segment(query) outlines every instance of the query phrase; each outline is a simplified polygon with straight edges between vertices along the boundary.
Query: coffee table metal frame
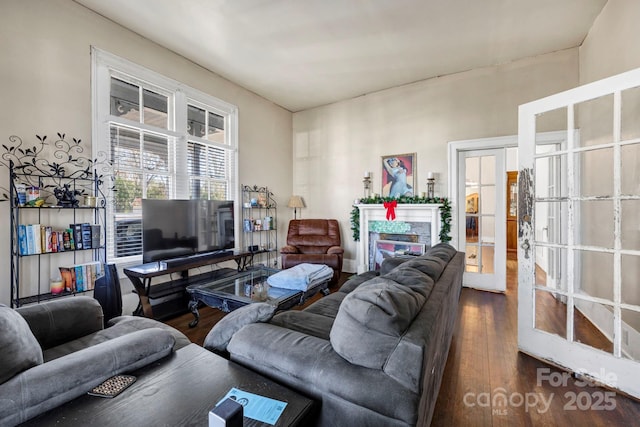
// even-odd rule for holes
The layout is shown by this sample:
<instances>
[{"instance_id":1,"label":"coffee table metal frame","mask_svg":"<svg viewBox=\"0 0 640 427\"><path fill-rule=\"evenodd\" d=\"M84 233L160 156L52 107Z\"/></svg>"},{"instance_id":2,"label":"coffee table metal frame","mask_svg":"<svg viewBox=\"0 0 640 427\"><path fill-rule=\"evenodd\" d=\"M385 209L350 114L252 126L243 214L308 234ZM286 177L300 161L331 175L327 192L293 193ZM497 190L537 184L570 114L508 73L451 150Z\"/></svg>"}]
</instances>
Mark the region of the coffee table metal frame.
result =
<instances>
[{"instance_id":1,"label":"coffee table metal frame","mask_svg":"<svg viewBox=\"0 0 640 427\"><path fill-rule=\"evenodd\" d=\"M187 286L186 290L190 295L189 308L195 319L189 323L189 327L195 327L199 321L199 315L198 306L202 303L225 312L229 312L252 303L265 302L274 305L277 310L287 310L297 305L301 305L310 297L321 291L325 296L329 293L328 288L329 280L318 283L305 291L268 287L268 298L264 301L251 298L251 288L258 283L266 283L268 276L276 273L281 270L264 267L259 267L240 272L231 276L210 282Z\"/></svg>"}]
</instances>

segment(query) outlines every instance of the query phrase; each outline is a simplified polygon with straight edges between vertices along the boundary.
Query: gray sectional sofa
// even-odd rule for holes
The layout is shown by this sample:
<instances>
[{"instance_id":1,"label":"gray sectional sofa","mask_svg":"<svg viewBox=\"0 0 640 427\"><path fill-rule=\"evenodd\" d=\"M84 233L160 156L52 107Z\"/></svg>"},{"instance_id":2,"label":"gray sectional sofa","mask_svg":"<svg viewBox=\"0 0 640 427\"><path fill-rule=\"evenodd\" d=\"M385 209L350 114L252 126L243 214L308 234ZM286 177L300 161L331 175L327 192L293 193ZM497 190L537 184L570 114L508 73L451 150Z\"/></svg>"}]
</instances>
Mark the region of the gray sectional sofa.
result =
<instances>
[{"instance_id":1,"label":"gray sectional sofa","mask_svg":"<svg viewBox=\"0 0 640 427\"><path fill-rule=\"evenodd\" d=\"M336 292L319 300L302 311L287 311L274 315L268 304L253 304L232 312L214 327L205 340L205 347L215 352L228 352L231 359L313 398L320 404L317 426L422 426L430 424L456 320L464 266L464 254L443 243L430 249L425 255L409 259L394 258L384 261L380 273L368 272L350 279Z\"/></svg>"},{"instance_id":2,"label":"gray sectional sofa","mask_svg":"<svg viewBox=\"0 0 640 427\"><path fill-rule=\"evenodd\" d=\"M111 376L137 369L168 355L173 351L190 344L189 339L179 331L154 320L130 316L122 316L109 320L108 327L104 328L102 307L95 299L84 296L76 296L13 309L0 304L0 426L16 425L84 394Z\"/></svg>"}]
</instances>

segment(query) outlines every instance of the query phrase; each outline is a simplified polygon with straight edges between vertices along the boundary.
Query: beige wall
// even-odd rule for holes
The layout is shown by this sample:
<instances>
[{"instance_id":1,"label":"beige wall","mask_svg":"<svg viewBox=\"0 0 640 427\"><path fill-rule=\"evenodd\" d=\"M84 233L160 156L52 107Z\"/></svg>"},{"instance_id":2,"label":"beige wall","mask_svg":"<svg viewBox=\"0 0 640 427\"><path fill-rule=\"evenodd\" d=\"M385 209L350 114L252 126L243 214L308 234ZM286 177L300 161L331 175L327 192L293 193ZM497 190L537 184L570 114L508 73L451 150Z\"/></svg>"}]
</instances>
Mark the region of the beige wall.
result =
<instances>
[{"instance_id":1,"label":"beige wall","mask_svg":"<svg viewBox=\"0 0 640 427\"><path fill-rule=\"evenodd\" d=\"M640 21L640 2L636 0L609 0L594 23L580 50L580 82L584 84L640 67L640 46L637 28ZM585 291L596 296L612 297L611 280L613 275L611 258L606 256L603 260L584 260L582 271L582 286ZM636 118L640 115L640 90L634 89L622 94L622 100L622 137L627 139L640 137L640 126ZM584 171L597 170L598 174L588 174L583 185L588 188L602 191L602 186L606 185L608 189L612 188L610 167L604 169L602 165L612 165L612 159L609 151L599 155L595 153L583 165ZM622 191L628 194L640 194L640 172L637 167L640 162L640 147L630 146L623 149L622 182ZM640 249L640 230L637 225L637 219L640 215L639 204L631 202L623 202L622 216L622 239L623 249ZM640 289L637 285L637 279L640 274L640 263L634 256L625 256L623 260L622 281L622 301L626 303L640 304ZM596 243L604 239L604 232L610 238L612 231L611 220L612 210L610 206L605 209L592 209L588 216L585 231L587 240ZM595 141L599 135L611 135L611 120L606 120L598 126L598 121L587 123L581 122L581 126L592 130ZM640 316L629 311L623 311L623 320L640 331ZM603 100L595 103L591 110L611 111L611 100Z\"/></svg>"},{"instance_id":2,"label":"beige wall","mask_svg":"<svg viewBox=\"0 0 640 427\"><path fill-rule=\"evenodd\" d=\"M640 17L640 1L634 0L609 0L595 21L580 49L580 84L584 84L640 67L640 46L638 32L638 24Z\"/></svg>"},{"instance_id":3,"label":"beige wall","mask_svg":"<svg viewBox=\"0 0 640 427\"><path fill-rule=\"evenodd\" d=\"M345 271L355 271L351 263L355 256L355 244L351 236L349 216L353 200L363 194L362 179L365 170L373 173L373 192L381 193L381 156L417 152L417 193L426 191L426 175L429 170L436 173L436 195L447 196L447 143L451 141L517 134L517 114L519 105L578 85L578 49L570 49L498 66L479 69L424 81L363 96L327 106L293 114L294 142L294 193L303 195L308 206L303 211L303 217L332 217L340 221L346 254Z\"/></svg>"},{"instance_id":4,"label":"beige wall","mask_svg":"<svg viewBox=\"0 0 640 427\"><path fill-rule=\"evenodd\" d=\"M0 52L2 64L0 71L1 98L0 107L0 144L7 144L10 135L20 135L27 143L35 142L35 134L54 136L56 132L64 132L69 136L81 138L88 153L91 149L90 46L95 46L148 68L233 104L239 107L239 154L240 183L266 185L272 189L280 206L285 206L291 191L292 175L291 166L291 113L256 95L129 31L69 0L3 0L0 9ZM9 303L9 204L0 202L0 303ZM279 218L280 230L285 229L290 213L286 207ZM3 166L0 170L0 187L7 188L9 179Z\"/></svg>"}]
</instances>

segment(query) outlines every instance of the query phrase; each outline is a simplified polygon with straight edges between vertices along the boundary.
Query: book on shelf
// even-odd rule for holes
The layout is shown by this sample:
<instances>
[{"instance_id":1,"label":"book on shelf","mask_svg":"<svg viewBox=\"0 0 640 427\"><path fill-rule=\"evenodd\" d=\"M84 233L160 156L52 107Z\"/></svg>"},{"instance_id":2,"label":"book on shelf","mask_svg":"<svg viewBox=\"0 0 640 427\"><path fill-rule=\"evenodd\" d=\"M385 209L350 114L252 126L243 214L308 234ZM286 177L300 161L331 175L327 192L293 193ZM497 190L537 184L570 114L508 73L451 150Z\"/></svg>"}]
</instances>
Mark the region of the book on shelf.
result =
<instances>
[{"instance_id":1,"label":"book on shelf","mask_svg":"<svg viewBox=\"0 0 640 427\"><path fill-rule=\"evenodd\" d=\"M58 236L58 232L53 230L52 230L50 234L49 241L51 249L51 252L59 252Z\"/></svg>"},{"instance_id":2,"label":"book on shelf","mask_svg":"<svg viewBox=\"0 0 640 427\"><path fill-rule=\"evenodd\" d=\"M76 291L81 292L87 290L85 289L84 276L84 270L83 266L79 265L74 266L75 269Z\"/></svg>"},{"instance_id":3,"label":"book on shelf","mask_svg":"<svg viewBox=\"0 0 640 427\"><path fill-rule=\"evenodd\" d=\"M75 245L75 249L79 250L84 249L82 238L82 224L70 224L70 229L72 230L72 234Z\"/></svg>"},{"instance_id":4,"label":"book on shelf","mask_svg":"<svg viewBox=\"0 0 640 427\"><path fill-rule=\"evenodd\" d=\"M83 249L88 249L92 248L92 238L91 225L88 223L82 223L81 226L82 243Z\"/></svg>"},{"instance_id":5,"label":"book on shelf","mask_svg":"<svg viewBox=\"0 0 640 427\"><path fill-rule=\"evenodd\" d=\"M26 232L26 225L22 224L20 224L19 223L17 232L18 236L18 250L20 255L25 255L29 254L28 249L27 239Z\"/></svg>"},{"instance_id":6,"label":"book on shelf","mask_svg":"<svg viewBox=\"0 0 640 427\"><path fill-rule=\"evenodd\" d=\"M100 260L86 263L67 267L59 267L59 270L64 281L64 286L67 291L72 292L82 292L92 290L94 289L96 280L105 275Z\"/></svg>"},{"instance_id":7,"label":"book on shelf","mask_svg":"<svg viewBox=\"0 0 640 427\"><path fill-rule=\"evenodd\" d=\"M31 223L30 228L33 238L34 250L30 253L34 254L38 254L42 253L41 227L41 225L39 224L32 224Z\"/></svg>"},{"instance_id":8,"label":"book on shelf","mask_svg":"<svg viewBox=\"0 0 640 427\"><path fill-rule=\"evenodd\" d=\"M75 250L75 243L73 239L73 232L71 229L67 229L63 231L63 247L65 251L71 250Z\"/></svg>"},{"instance_id":9,"label":"book on shelf","mask_svg":"<svg viewBox=\"0 0 640 427\"><path fill-rule=\"evenodd\" d=\"M94 248L99 248L101 245L101 226L97 224L92 224L91 227L91 247Z\"/></svg>"},{"instance_id":10,"label":"book on shelf","mask_svg":"<svg viewBox=\"0 0 640 427\"><path fill-rule=\"evenodd\" d=\"M51 243L51 236L52 230L51 226L43 226L45 225L41 226L41 237L42 241L43 253L49 253L53 252L52 246Z\"/></svg>"}]
</instances>

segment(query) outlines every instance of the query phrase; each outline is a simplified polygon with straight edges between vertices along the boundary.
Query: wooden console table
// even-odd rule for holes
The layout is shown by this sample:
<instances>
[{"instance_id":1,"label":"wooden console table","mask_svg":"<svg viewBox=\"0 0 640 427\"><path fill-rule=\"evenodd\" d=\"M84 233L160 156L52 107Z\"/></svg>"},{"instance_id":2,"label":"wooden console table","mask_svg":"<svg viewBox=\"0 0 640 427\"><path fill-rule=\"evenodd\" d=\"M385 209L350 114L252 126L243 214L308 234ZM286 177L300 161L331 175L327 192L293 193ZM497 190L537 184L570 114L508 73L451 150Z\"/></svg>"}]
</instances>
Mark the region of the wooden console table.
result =
<instances>
[{"instance_id":1,"label":"wooden console table","mask_svg":"<svg viewBox=\"0 0 640 427\"><path fill-rule=\"evenodd\" d=\"M246 269L251 263L253 256L253 252L235 252L219 256L202 256L198 255L177 260L156 261L124 269L124 273L130 280L139 298L139 304L133 314L158 319L164 318L177 313L188 311L188 296L185 290L187 286L213 280L217 280ZM217 269L195 275L189 277L189 270L205 266L221 263L228 261L235 261L238 269L226 268ZM152 279L160 276L171 275L178 272L181 277L152 285ZM152 306L151 300L165 298L165 303Z\"/></svg>"}]
</instances>

